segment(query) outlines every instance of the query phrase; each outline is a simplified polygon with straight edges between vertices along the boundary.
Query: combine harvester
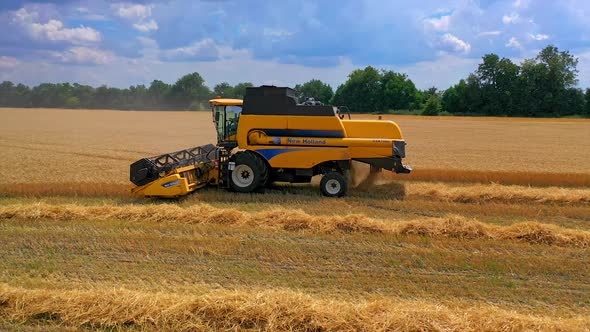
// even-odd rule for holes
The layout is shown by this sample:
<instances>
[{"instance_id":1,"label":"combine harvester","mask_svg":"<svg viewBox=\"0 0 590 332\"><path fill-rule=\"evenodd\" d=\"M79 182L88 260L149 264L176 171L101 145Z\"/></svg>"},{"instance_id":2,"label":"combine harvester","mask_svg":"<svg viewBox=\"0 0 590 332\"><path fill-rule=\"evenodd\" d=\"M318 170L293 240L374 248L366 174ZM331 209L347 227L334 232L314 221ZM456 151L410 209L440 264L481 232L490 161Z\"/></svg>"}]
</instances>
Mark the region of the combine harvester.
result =
<instances>
[{"instance_id":1,"label":"combine harvester","mask_svg":"<svg viewBox=\"0 0 590 332\"><path fill-rule=\"evenodd\" d=\"M348 187L348 175L352 160L369 164L373 173L384 169L400 173L410 173L411 169L402 163L405 153L405 143L399 126L392 121L370 120L352 120L347 108L322 105L316 102L298 104L294 89L269 86L247 88L244 100L219 98L210 100L218 140L217 145L210 144L139 160L130 165L130 180L137 186L130 191L135 194L148 197L177 197L185 195L205 186L213 186L243 193L261 191L273 182L310 183L313 176L321 175L320 189L325 196L338 197L345 195Z\"/></svg>"}]
</instances>

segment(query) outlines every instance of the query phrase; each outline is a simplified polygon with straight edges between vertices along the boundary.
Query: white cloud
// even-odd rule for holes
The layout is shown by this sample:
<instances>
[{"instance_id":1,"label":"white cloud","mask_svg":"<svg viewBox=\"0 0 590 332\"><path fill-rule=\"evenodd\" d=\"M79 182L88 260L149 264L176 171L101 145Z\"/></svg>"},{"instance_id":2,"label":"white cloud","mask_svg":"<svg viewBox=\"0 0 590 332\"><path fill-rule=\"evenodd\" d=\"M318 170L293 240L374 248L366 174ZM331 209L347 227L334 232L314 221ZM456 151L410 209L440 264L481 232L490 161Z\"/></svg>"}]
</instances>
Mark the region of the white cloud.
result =
<instances>
[{"instance_id":1,"label":"white cloud","mask_svg":"<svg viewBox=\"0 0 590 332\"><path fill-rule=\"evenodd\" d=\"M484 31L477 34L477 37L494 36L498 36L502 34L502 32L500 31Z\"/></svg>"},{"instance_id":2,"label":"white cloud","mask_svg":"<svg viewBox=\"0 0 590 332\"><path fill-rule=\"evenodd\" d=\"M153 48L157 48L158 46L158 44L154 39L141 36L140 35L137 39L144 47Z\"/></svg>"},{"instance_id":3,"label":"white cloud","mask_svg":"<svg viewBox=\"0 0 590 332\"><path fill-rule=\"evenodd\" d=\"M429 61L418 62L414 64L398 68L393 68L397 71L405 73L411 78L418 88L425 89L434 86L440 89L447 89L450 85L458 83L460 79L465 79L477 66L481 60L477 58L467 58L442 52L436 59Z\"/></svg>"},{"instance_id":4,"label":"white cloud","mask_svg":"<svg viewBox=\"0 0 590 332\"><path fill-rule=\"evenodd\" d=\"M445 47L449 48L456 52L469 53L471 49L471 45L463 40L449 33L447 33L442 36L440 40L441 44Z\"/></svg>"},{"instance_id":5,"label":"white cloud","mask_svg":"<svg viewBox=\"0 0 590 332\"><path fill-rule=\"evenodd\" d=\"M144 32L148 32L152 30L158 30L158 25L156 21L152 19L148 21L143 23L137 23L133 24L133 27L138 30Z\"/></svg>"},{"instance_id":6,"label":"white cloud","mask_svg":"<svg viewBox=\"0 0 590 332\"><path fill-rule=\"evenodd\" d=\"M113 61L114 56L111 52L93 48L83 47L74 47L62 52L50 52L51 55L58 60L65 63L82 64L107 64Z\"/></svg>"},{"instance_id":7,"label":"white cloud","mask_svg":"<svg viewBox=\"0 0 590 332\"><path fill-rule=\"evenodd\" d=\"M545 34L529 34L530 38L536 40L536 41L540 41L549 39L549 36Z\"/></svg>"},{"instance_id":8,"label":"white cloud","mask_svg":"<svg viewBox=\"0 0 590 332\"><path fill-rule=\"evenodd\" d=\"M139 84L147 84L155 79L171 83L187 73L198 71L206 80L206 84L211 87L225 81L231 84L248 81L255 85L270 84L281 86L291 86L317 78L329 84L334 88L345 82L350 72L369 64L355 64L347 57L340 57L338 65L327 67L313 67L296 64L286 64L271 60L263 60L255 59L250 51L234 51L234 57L222 58L215 62L203 61L163 62L143 58L137 59L130 64L128 60L117 57L107 66L89 66L82 68L65 64L45 64L41 62L22 63L16 72L5 71L3 79L22 82L31 85L35 85L41 82L56 82L67 81L96 86L104 84L111 86L122 87ZM384 68L408 74L418 88L425 89L434 86L440 89L444 89L464 78L475 69L481 60L476 58L466 58L462 56L442 53L435 60L420 62L404 66L384 66Z\"/></svg>"},{"instance_id":9,"label":"white cloud","mask_svg":"<svg viewBox=\"0 0 590 332\"><path fill-rule=\"evenodd\" d=\"M518 13L512 13L509 15L504 15L502 18L503 23L506 24L515 24L521 21L520 17Z\"/></svg>"},{"instance_id":10,"label":"white cloud","mask_svg":"<svg viewBox=\"0 0 590 332\"><path fill-rule=\"evenodd\" d=\"M97 42L101 40L101 34L100 32L89 27L81 26L77 28L65 28L63 22L58 20L52 19L45 23L37 23L39 16L37 12L28 12L24 7L14 13L13 21L23 27L28 34L34 39L44 41L65 41L74 44L80 44Z\"/></svg>"},{"instance_id":11,"label":"white cloud","mask_svg":"<svg viewBox=\"0 0 590 332\"><path fill-rule=\"evenodd\" d=\"M263 28L263 34L266 36L274 37L279 38L283 38L291 36L295 33L288 31L280 29Z\"/></svg>"},{"instance_id":12,"label":"white cloud","mask_svg":"<svg viewBox=\"0 0 590 332\"><path fill-rule=\"evenodd\" d=\"M59 41L67 41L76 44L91 42L97 42L101 40L101 33L89 27L81 26L78 28L65 28L62 22L58 20L50 20L49 22L44 24L38 23L34 23L28 26L29 32L33 38L40 40Z\"/></svg>"},{"instance_id":13,"label":"white cloud","mask_svg":"<svg viewBox=\"0 0 590 332\"><path fill-rule=\"evenodd\" d=\"M186 47L183 47L162 51L161 55L163 59L170 60L216 60L219 56L219 48L213 39L207 38Z\"/></svg>"},{"instance_id":14,"label":"white cloud","mask_svg":"<svg viewBox=\"0 0 590 332\"><path fill-rule=\"evenodd\" d=\"M235 49L228 45L217 44L213 39L209 38L204 39L186 46L172 49L160 49L158 42L151 38L140 36L136 38L142 46L141 52L146 60L161 63L163 60L169 64L176 62L202 61L208 63L221 60L242 57L247 57L251 54L245 49Z\"/></svg>"},{"instance_id":15,"label":"white cloud","mask_svg":"<svg viewBox=\"0 0 590 332\"><path fill-rule=\"evenodd\" d=\"M528 0L515 0L513 4L513 6L520 9L524 9L528 8L530 1Z\"/></svg>"},{"instance_id":16,"label":"white cloud","mask_svg":"<svg viewBox=\"0 0 590 332\"><path fill-rule=\"evenodd\" d=\"M26 22L29 23L37 20L39 16L37 12L30 12L28 11L24 8L20 8L20 9L13 13L13 22L15 22L21 24Z\"/></svg>"},{"instance_id":17,"label":"white cloud","mask_svg":"<svg viewBox=\"0 0 590 332\"><path fill-rule=\"evenodd\" d=\"M430 27L437 31L448 31L450 26L451 20L451 16L449 15L445 15L447 16L442 16L439 18L430 18L425 20L425 23Z\"/></svg>"},{"instance_id":18,"label":"white cloud","mask_svg":"<svg viewBox=\"0 0 590 332\"><path fill-rule=\"evenodd\" d=\"M522 49L522 45L521 44L516 37L511 37L505 46L508 47L518 49Z\"/></svg>"},{"instance_id":19,"label":"white cloud","mask_svg":"<svg viewBox=\"0 0 590 332\"><path fill-rule=\"evenodd\" d=\"M118 3L110 5L113 11L115 15L128 21L133 23L132 26L137 30L143 32L148 32L158 30L159 27L157 23L154 19L150 19L154 5L148 5L125 3Z\"/></svg>"},{"instance_id":20,"label":"white cloud","mask_svg":"<svg viewBox=\"0 0 590 332\"><path fill-rule=\"evenodd\" d=\"M12 57L4 56L0 56L0 68L11 68L16 67L19 63L19 62L16 58Z\"/></svg>"},{"instance_id":21,"label":"white cloud","mask_svg":"<svg viewBox=\"0 0 590 332\"><path fill-rule=\"evenodd\" d=\"M147 18L151 16L152 14L153 5L147 5L124 3L118 3L111 5L116 15L122 18L130 20L142 20Z\"/></svg>"}]
</instances>

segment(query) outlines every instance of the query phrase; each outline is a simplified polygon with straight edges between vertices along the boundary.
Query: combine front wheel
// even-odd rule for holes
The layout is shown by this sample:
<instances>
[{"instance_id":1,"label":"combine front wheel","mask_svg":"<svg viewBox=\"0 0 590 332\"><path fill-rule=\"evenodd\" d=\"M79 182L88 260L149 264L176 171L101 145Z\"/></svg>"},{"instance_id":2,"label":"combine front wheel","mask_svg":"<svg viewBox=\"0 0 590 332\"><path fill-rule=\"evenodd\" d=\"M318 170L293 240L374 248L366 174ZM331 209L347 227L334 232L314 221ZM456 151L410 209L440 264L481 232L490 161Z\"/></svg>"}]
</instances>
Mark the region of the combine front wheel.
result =
<instances>
[{"instance_id":1,"label":"combine front wheel","mask_svg":"<svg viewBox=\"0 0 590 332\"><path fill-rule=\"evenodd\" d=\"M238 152L232 158L235 163L234 169L231 172L230 180L232 189L238 192L244 192L242 193L252 192L263 186L266 182L268 177L268 171L264 162L258 157L255 154L247 152Z\"/></svg>"},{"instance_id":2,"label":"combine front wheel","mask_svg":"<svg viewBox=\"0 0 590 332\"><path fill-rule=\"evenodd\" d=\"M331 197L340 197L344 196L347 190L347 182L344 176L339 173L335 172L330 172L323 176L320 183L320 188L324 196Z\"/></svg>"}]
</instances>

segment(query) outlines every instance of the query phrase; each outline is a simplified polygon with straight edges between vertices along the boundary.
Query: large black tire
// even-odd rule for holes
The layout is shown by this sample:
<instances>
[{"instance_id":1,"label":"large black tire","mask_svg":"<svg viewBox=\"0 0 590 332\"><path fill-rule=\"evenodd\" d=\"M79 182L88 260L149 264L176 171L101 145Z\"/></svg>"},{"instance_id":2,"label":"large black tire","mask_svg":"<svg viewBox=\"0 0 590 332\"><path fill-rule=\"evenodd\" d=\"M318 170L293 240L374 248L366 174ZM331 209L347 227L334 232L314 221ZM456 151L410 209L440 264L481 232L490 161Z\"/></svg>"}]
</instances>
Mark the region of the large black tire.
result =
<instances>
[{"instance_id":1,"label":"large black tire","mask_svg":"<svg viewBox=\"0 0 590 332\"><path fill-rule=\"evenodd\" d=\"M230 185L232 190L244 193L253 192L264 187L268 178L268 169L264 161L259 157L253 153L245 151L241 151L232 156L231 161L235 162L235 167L230 173Z\"/></svg>"},{"instance_id":2,"label":"large black tire","mask_svg":"<svg viewBox=\"0 0 590 332\"><path fill-rule=\"evenodd\" d=\"M331 172L324 175L321 180L320 184L320 188L323 195L329 197L341 197L345 195L347 191L347 186L348 186L346 178L342 174L335 172Z\"/></svg>"}]
</instances>

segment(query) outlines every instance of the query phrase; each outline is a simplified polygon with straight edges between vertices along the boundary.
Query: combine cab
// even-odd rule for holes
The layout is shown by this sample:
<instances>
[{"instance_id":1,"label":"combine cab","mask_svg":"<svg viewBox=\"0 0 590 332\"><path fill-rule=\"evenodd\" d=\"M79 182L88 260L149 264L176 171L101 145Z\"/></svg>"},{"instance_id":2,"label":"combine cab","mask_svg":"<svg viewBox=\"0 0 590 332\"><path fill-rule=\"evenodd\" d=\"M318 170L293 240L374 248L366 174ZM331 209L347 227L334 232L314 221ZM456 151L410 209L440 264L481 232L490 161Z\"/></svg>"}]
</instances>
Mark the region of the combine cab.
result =
<instances>
[{"instance_id":1,"label":"combine cab","mask_svg":"<svg viewBox=\"0 0 590 332\"><path fill-rule=\"evenodd\" d=\"M401 162L405 155L405 143L399 127L392 121L353 120L345 119L344 108L322 105L316 102L298 105L293 89L263 86L256 88L248 88L244 100L218 98L210 101L218 140L216 146L211 144L139 160L131 165L131 180L137 187L131 191L142 196L175 197L182 196L208 185L212 185L238 192L250 192L259 191L274 182L308 183L314 175L322 175L320 189L325 196L341 197L347 192L349 167L353 160L371 165L373 171L384 169L398 173L408 173L412 170Z\"/></svg>"}]
</instances>

